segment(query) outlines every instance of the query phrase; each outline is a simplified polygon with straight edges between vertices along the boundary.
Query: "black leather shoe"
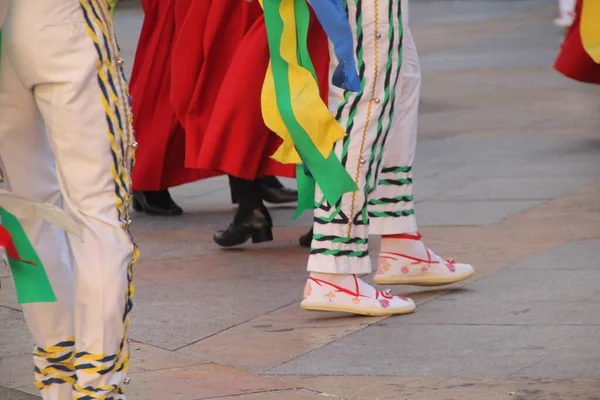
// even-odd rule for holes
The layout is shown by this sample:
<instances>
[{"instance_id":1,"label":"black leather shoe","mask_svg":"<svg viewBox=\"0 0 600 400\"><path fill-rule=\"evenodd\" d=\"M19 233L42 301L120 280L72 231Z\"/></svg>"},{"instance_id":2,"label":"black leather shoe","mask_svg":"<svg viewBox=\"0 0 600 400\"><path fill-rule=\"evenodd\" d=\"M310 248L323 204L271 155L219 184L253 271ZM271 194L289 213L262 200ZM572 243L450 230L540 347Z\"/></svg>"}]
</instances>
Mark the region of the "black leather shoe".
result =
<instances>
[{"instance_id":1,"label":"black leather shoe","mask_svg":"<svg viewBox=\"0 0 600 400\"><path fill-rule=\"evenodd\" d=\"M311 245L313 238L313 229L311 228L306 234L302 235L299 239L299 245L302 247L307 247L307 248L311 247Z\"/></svg>"},{"instance_id":2,"label":"black leather shoe","mask_svg":"<svg viewBox=\"0 0 600 400\"><path fill-rule=\"evenodd\" d=\"M268 203L275 204L282 204L296 202L298 199L298 191L284 187L279 188L275 188L271 187L261 184L260 186L259 184L261 195L262 200Z\"/></svg>"},{"instance_id":3,"label":"black leather shoe","mask_svg":"<svg viewBox=\"0 0 600 400\"><path fill-rule=\"evenodd\" d=\"M236 216L233 223L225 230L219 231L214 234L214 241L219 245L223 247L229 247L243 244L252 238L252 243L259 243L273 240L272 229L272 223L271 218L266 208L259 208L251 211L249 215L239 218Z\"/></svg>"},{"instance_id":4,"label":"black leather shoe","mask_svg":"<svg viewBox=\"0 0 600 400\"><path fill-rule=\"evenodd\" d=\"M172 199L168 190L162 191L141 191L133 192L133 210L140 212L144 212L149 215L166 216L177 216L182 214L183 210Z\"/></svg>"},{"instance_id":5,"label":"black leather shoe","mask_svg":"<svg viewBox=\"0 0 600 400\"><path fill-rule=\"evenodd\" d=\"M261 199L267 203L276 204L281 204L297 202L298 198L298 194L296 190L291 189L284 187L276 177L272 176L257 178L255 181L258 185L260 191ZM233 204L238 204L238 201L231 190L231 200Z\"/></svg>"}]
</instances>

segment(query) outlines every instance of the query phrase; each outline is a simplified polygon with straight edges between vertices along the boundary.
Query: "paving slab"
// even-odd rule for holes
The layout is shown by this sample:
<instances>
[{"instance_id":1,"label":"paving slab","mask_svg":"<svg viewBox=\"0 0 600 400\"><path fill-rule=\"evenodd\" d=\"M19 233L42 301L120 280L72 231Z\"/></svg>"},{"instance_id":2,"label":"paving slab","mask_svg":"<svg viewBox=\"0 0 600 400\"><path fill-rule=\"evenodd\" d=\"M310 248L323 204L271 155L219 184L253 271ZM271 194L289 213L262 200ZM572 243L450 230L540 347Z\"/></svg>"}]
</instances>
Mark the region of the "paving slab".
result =
<instances>
[{"instance_id":1,"label":"paving slab","mask_svg":"<svg viewBox=\"0 0 600 400\"><path fill-rule=\"evenodd\" d=\"M481 200L493 198L493 199L512 200L550 200L563 195L567 194L596 181L598 178L591 176L581 176L583 177L525 178L490 178L473 180L472 183L468 184L461 188L444 194L440 194L440 198L451 200Z\"/></svg>"},{"instance_id":2,"label":"paving slab","mask_svg":"<svg viewBox=\"0 0 600 400\"><path fill-rule=\"evenodd\" d=\"M419 226L454 226L477 225L486 225L500 221L542 203L542 201L528 200L466 200L462 201L440 200L425 200L415 205L415 211L419 217Z\"/></svg>"},{"instance_id":3,"label":"paving slab","mask_svg":"<svg viewBox=\"0 0 600 400\"><path fill-rule=\"evenodd\" d=\"M39 396L35 396L24 392L8 388L0 385L0 398L3 400L39 400L40 398Z\"/></svg>"},{"instance_id":4,"label":"paving slab","mask_svg":"<svg viewBox=\"0 0 600 400\"><path fill-rule=\"evenodd\" d=\"M413 0L409 17L421 56L423 76L419 142L414 170L417 217L429 246L443 256L475 263L477 274L466 282L441 288L395 287L393 292L414 298L419 306L415 315L387 319L301 312L299 305L308 250L297 247L297 238L307 230L313 217L308 213L292 222L293 206L270 207L276 225L274 242L224 252L211 241L213 232L229 225L234 213L226 176L177 187L171 191L186 213L181 218L156 218L134 213L134 232L143 254L135 270L136 292L132 329L132 383L127 388L128 398L148 400L252 399L437 400L585 400L600 399L598 318L600 299L597 264L600 241L600 128L597 87L575 83L552 70L552 62L565 32L551 26L557 10L555 0ZM37 393L31 382L31 342L6 268L0 265L0 386L0 399ZM130 71L142 20L140 8L121 8L115 15L126 72ZM371 237L370 248L376 258L378 241Z\"/></svg>"},{"instance_id":5,"label":"paving slab","mask_svg":"<svg viewBox=\"0 0 600 400\"><path fill-rule=\"evenodd\" d=\"M177 283L148 286L141 289L136 293L137 305L132 324L132 338L139 341L163 348L174 350L200 340L222 330L256 317L277 308L299 301L302 293L301 289L306 273L299 266L296 271L258 275L263 278L252 279L252 284L248 284L249 280L247 276L235 276L218 280L200 279ZM252 265L246 267L251 269Z\"/></svg>"},{"instance_id":6,"label":"paving slab","mask_svg":"<svg viewBox=\"0 0 600 400\"><path fill-rule=\"evenodd\" d=\"M491 378L409 377L387 376L383 377L351 376L293 376L288 378L280 377L281 380L293 382L304 387L316 390L325 390L329 393L339 396L347 400L462 400L466 399L487 400L597 400L600 392L600 381L588 379L568 379L522 378L513 379Z\"/></svg>"},{"instance_id":7,"label":"paving slab","mask_svg":"<svg viewBox=\"0 0 600 400\"><path fill-rule=\"evenodd\" d=\"M549 270L574 270L581 271L585 270L594 271L598 271L600 267L600 238L593 240L584 240L572 241L527 259L517 264L514 268L536 270L544 274Z\"/></svg>"},{"instance_id":8,"label":"paving slab","mask_svg":"<svg viewBox=\"0 0 600 400\"><path fill-rule=\"evenodd\" d=\"M245 399L264 400L272 399L279 400L321 400L325 399L332 400L344 400L344 399L325 393L319 393L303 389L291 389L293 390L273 391L250 394L246 394L238 396L215 397L210 399L227 400L236 400L241 398Z\"/></svg>"},{"instance_id":9,"label":"paving slab","mask_svg":"<svg viewBox=\"0 0 600 400\"><path fill-rule=\"evenodd\" d=\"M166 369L134 373L130 374L132 383L128 386L128 399L133 400L191 400L211 398L217 396L246 395L256 392L264 392L285 389L289 387L275 378L258 376L228 367L216 364L206 364L196 366Z\"/></svg>"},{"instance_id":10,"label":"paving slab","mask_svg":"<svg viewBox=\"0 0 600 400\"><path fill-rule=\"evenodd\" d=\"M551 370L546 370L548 377L571 377L572 364L581 365L579 377L600 378L600 372L597 368L597 350L600 343L600 335L596 326L558 326L464 325L441 324L429 325L411 325L396 318L389 323L379 323L268 371L271 375L367 375L480 377L489 376L506 377L526 375L526 369L544 363L551 355L559 354L570 362ZM587 352L591 356L583 360L579 355Z\"/></svg>"}]
</instances>

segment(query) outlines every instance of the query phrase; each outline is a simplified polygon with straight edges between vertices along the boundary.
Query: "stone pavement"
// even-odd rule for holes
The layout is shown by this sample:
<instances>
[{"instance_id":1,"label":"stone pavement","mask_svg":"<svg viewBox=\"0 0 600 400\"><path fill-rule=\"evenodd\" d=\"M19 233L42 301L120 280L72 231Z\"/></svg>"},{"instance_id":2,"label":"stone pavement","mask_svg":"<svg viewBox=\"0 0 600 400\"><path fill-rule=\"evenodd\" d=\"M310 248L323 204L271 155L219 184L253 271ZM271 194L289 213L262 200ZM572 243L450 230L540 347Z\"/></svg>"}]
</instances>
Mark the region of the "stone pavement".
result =
<instances>
[{"instance_id":1,"label":"stone pavement","mask_svg":"<svg viewBox=\"0 0 600 400\"><path fill-rule=\"evenodd\" d=\"M597 88L572 82L554 72L551 67L563 34L550 24L557 8L554 0L475 0L469 1L413 0L411 19L423 66L424 77L419 146L415 174L418 218L427 243L438 253L474 263L479 273L466 283L442 288L397 287L395 292L413 297L419 304L416 314L391 318L370 318L303 312L298 306L304 282L307 251L296 246L297 237L308 229L310 216L291 222L292 207L273 207L276 242L222 251L210 240L214 229L228 225L235 209L229 203L226 179L219 178L175 189L175 198L188 212L183 218L136 217L135 232L143 254L135 276L137 289L131 335L133 354L129 400L265 399L412 400L600 400L600 163L600 92ZM0 399L34 399L29 354L32 344L5 270L0 271L3 287L0 293ZM116 16L124 54L130 67L142 16L138 9L122 9Z\"/></svg>"}]
</instances>

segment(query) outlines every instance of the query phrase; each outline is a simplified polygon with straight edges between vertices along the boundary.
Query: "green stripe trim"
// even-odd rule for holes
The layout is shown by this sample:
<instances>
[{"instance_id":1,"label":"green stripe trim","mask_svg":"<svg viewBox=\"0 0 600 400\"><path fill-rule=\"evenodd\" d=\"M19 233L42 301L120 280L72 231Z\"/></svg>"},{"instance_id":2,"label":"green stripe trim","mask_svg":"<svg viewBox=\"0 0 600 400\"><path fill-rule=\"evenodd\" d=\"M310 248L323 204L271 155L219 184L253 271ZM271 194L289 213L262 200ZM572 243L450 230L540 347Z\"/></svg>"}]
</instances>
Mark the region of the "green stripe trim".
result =
<instances>
[{"instance_id":1,"label":"green stripe trim","mask_svg":"<svg viewBox=\"0 0 600 400\"><path fill-rule=\"evenodd\" d=\"M386 167L381 170L381 173L407 173L411 171L412 170L412 166L399 166L395 167Z\"/></svg>"},{"instance_id":2,"label":"green stripe trim","mask_svg":"<svg viewBox=\"0 0 600 400\"><path fill-rule=\"evenodd\" d=\"M319 234L315 234L313 237L314 240L319 241L329 241L334 243L355 244L361 244L365 245L369 243L367 238L351 237L343 237L328 235Z\"/></svg>"},{"instance_id":3,"label":"green stripe trim","mask_svg":"<svg viewBox=\"0 0 600 400\"><path fill-rule=\"evenodd\" d=\"M335 249L312 248L310 254L315 255L319 254L322 255L327 255L339 257L343 256L347 257L351 257L360 258L368 256L369 252L367 250L363 251L338 250Z\"/></svg>"},{"instance_id":4,"label":"green stripe trim","mask_svg":"<svg viewBox=\"0 0 600 400\"><path fill-rule=\"evenodd\" d=\"M379 186L380 185L397 185L395 186L411 185L412 183L412 178L401 178L399 179L382 179L378 181Z\"/></svg>"},{"instance_id":5,"label":"green stripe trim","mask_svg":"<svg viewBox=\"0 0 600 400\"><path fill-rule=\"evenodd\" d=\"M411 202L413 201L413 197L412 195L409 195L405 196L400 196L392 198L388 198L372 199L367 203L370 205L382 205L393 204L403 202Z\"/></svg>"},{"instance_id":6,"label":"green stripe trim","mask_svg":"<svg viewBox=\"0 0 600 400\"><path fill-rule=\"evenodd\" d=\"M393 218L404 217L410 216L415 214L414 210L412 209L408 209L410 210L393 211L385 212L381 212L373 211L369 212L369 217L376 218L384 218L389 217Z\"/></svg>"}]
</instances>

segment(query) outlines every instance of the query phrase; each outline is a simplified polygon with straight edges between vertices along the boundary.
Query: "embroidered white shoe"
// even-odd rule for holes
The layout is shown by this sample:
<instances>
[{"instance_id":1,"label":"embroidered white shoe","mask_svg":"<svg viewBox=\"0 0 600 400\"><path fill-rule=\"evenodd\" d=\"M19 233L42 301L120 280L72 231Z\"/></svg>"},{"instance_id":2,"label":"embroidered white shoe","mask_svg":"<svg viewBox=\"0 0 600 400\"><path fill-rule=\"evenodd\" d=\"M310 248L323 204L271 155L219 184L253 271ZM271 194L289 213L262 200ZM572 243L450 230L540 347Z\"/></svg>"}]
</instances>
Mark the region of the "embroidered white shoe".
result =
<instances>
[{"instance_id":1,"label":"embroidered white shoe","mask_svg":"<svg viewBox=\"0 0 600 400\"><path fill-rule=\"evenodd\" d=\"M553 20L554 25L561 28L568 28L573 24L575 16L574 13L570 12L563 12L559 17Z\"/></svg>"},{"instance_id":2,"label":"embroidered white shoe","mask_svg":"<svg viewBox=\"0 0 600 400\"><path fill-rule=\"evenodd\" d=\"M434 286L450 284L464 280L474 274L474 268L469 264L456 263L453 259L444 260L428 248L420 241L422 235L406 235L401 239L384 239L377 269L373 282L377 284L398 284L425 286Z\"/></svg>"},{"instance_id":3,"label":"embroidered white shoe","mask_svg":"<svg viewBox=\"0 0 600 400\"><path fill-rule=\"evenodd\" d=\"M380 291L353 275L347 275L338 285L315 277L309 277L304 290L304 299L301 303L301 307L306 310L317 311L332 311L371 316L386 316L412 313L415 309L415 303L410 299L393 295L389 289Z\"/></svg>"}]
</instances>

